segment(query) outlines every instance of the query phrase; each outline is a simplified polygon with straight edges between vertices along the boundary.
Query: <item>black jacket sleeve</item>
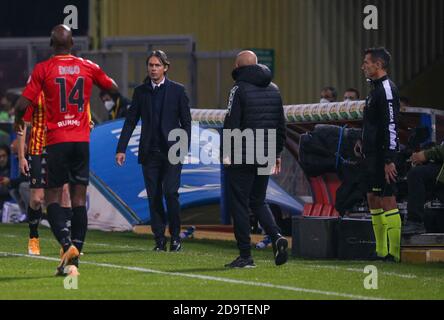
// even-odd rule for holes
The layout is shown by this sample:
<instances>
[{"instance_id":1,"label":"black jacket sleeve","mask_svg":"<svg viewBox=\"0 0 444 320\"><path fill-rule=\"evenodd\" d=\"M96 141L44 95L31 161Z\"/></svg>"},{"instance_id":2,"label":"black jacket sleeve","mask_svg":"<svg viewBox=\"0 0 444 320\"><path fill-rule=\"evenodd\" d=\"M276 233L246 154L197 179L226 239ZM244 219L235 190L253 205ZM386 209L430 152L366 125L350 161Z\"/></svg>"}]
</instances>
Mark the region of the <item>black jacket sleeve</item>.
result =
<instances>
[{"instance_id":1,"label":"black jacket sleeve","mask_svg":"<svg viewBox=\"0 0 444 320\"><path fill-rule=\"evenodd\" d=\"M237 129L241 130L242 114L242 106L241 89L236 85L231 89L228 101L227 112L224 121L223 129L232 130ZM224 132L222 132L220 144L221 151L220 152L221 161L226 164L227 159L230 158L231 162L234 154L234 148L231 144L231 151L224 143ZM229 157L230 153L231 157Z\"/></svg>"},{"instance_id":2,"label":"black jacket sleeve","mask_svg":"<svg viewBox=\"0 0 444 320\"><path fill-rule=\"evenodd\" d=\"M277 129L277 133L276 152L276 157L278 157L279 158L282 152L285 145L286 139L286 120L285 118L283 106L282 105L280 112L280 118Z\"/></svg>"},{"instance_id":3,"label":"black jacket sleeve","mask_svg":"<svg viewBox=\"0 0 444 320\"><path fill-rule=\"evenodd\" d=\"M138 93L137 88L134 92L131 106L128 111L120 137L118 143L116 153L125 153L128 144L132 134L141 116L141 107L140 102L138 98Z\"/></svg>"},{"instance_id":4,"label":"black jacket sleeve","mask_svg":"<svg viewBox=\"0 0 444 320\"><path fill-rule=\"evenodd\" d=\"M228 107L224 122L224 129L241 129L242 114L242 110L241 103L242 105L241 93L241 89L236 85L231 89L228 103Z\"/></svg>"},{"instance_id":5,"label":"black jacket sleeve","mask_svg":"<svg viewBox=\"0 0 444 320\"><path fill-rule=\"evenodd\" d=\"M192 120L190 108L189 103L189 99L184 88L182 88L181 96L180 101L180 110L179 108L180 116L180 121L182 129L183 129L187 132L188 140L188 148L190 148L191 144L191 134Z\"/></svg>"},{"instance_id":6,"label":"black jacket sleeve","mask_svg":"<svg viewBox=\"0 0 444 320\"><path fill-rule=\"evenodd\" d=\"M397 104L394 98L393 94L388 96L385 92L380 92L378 98L379 112L381 116L382 144L383 144L384 156L385 163L390 163L395 162L396 156L398 149L398 132L397 134L398 127L397 123L398 119L398 110L399 104Z\"/></svg>"}]
</instances>

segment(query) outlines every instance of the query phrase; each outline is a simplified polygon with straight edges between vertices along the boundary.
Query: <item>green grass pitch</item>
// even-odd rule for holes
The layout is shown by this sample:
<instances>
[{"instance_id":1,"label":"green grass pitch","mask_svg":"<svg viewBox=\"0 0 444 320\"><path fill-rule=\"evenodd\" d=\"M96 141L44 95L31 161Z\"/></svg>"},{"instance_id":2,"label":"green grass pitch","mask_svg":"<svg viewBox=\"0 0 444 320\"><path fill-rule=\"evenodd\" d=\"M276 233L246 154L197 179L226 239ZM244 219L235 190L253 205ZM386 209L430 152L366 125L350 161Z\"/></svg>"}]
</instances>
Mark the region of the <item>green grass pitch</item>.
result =
<instances>
[{"instance_id":1,"label":"green grass pitch","mask_svg":"<svg viewBox=\"0 0 444 320\"><path fill-rule=\"evenodd\" d=\"M58 259L59 246L48 229L41 226L40 233L42 256L37 258L27 256L27 239L28 229L26 225L0 225L0 299L167 299L171 300L228 299L265 299L288 299L292 300L307 299L444 299L444 264L420 265L398 264L376 262L324 260L305 260L290 258L288 263L279 267L274 266L271 247L264 250L253 249L253 255L257 268L241 270L228 270L222 266L238 256L235 242L221 241L185 240L183 253L152 253L153 238L129 233L108 233L93 231L88 233L79 271L77 290L65 290L63 283L64 278L53 276ZM366 265L376 265L378 273L377 290L369 290L364 287L364 280L369 275L363 272Z\"/></svg>"}]
</instances>

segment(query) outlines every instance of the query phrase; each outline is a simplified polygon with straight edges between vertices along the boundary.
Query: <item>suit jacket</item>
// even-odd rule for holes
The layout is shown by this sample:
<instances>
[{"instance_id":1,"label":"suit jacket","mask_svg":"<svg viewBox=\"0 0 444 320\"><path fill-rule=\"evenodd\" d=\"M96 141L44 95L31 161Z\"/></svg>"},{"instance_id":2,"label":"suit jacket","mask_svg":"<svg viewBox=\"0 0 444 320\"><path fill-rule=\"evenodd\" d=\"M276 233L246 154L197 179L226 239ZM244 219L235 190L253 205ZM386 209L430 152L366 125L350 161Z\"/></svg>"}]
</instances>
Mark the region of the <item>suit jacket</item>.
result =
<instances>
[{"instance_id":1,"label":"suit jacket","mask_svg":"<svg viewBox=\"0 0 444 320\"><path fill-rule=\"evenodd\" d=\"M131 106L128 111L124 125L118 143L116 153L125 153L128 143L137 124L140 118L142 124L141 135L139 144L138 163L144 163L147 159L149 155L151 135L159 133L153 132L151 124L153 120L152 111L152 104L150 91L152 90L150 78L147 81L135 88ZM185 130L188 136L188 147L190 146L191 132L191 114L189 104L189 100L186 94L184 86L168 79L165 79L165 96L162 108L160 125L162 137L169 148L177 142L168 140L168 136L171 130L177 129L181 129Z\"/></svg>"}]
</instances>

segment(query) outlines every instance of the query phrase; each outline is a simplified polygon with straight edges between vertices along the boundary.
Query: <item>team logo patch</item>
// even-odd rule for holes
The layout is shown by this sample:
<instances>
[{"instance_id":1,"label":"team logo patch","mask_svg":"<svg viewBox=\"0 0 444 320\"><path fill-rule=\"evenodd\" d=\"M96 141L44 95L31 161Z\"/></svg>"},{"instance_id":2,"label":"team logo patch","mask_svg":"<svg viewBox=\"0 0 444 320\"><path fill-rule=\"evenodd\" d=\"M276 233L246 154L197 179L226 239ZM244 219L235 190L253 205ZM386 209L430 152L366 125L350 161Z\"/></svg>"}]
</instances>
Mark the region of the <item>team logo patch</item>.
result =
<instances>
[{"instance_id":1,"label":"team logo patch","mask_svg":"<svg viewBox=\"0 0 444 320\"><path fill-rule=\"evenodd\" d=\"M238 88L240 87L237 86L235 86L231 89L228 103L228 115L230 115L232 106L234 99L235 94Z\"/></svg>"}]
</instances>

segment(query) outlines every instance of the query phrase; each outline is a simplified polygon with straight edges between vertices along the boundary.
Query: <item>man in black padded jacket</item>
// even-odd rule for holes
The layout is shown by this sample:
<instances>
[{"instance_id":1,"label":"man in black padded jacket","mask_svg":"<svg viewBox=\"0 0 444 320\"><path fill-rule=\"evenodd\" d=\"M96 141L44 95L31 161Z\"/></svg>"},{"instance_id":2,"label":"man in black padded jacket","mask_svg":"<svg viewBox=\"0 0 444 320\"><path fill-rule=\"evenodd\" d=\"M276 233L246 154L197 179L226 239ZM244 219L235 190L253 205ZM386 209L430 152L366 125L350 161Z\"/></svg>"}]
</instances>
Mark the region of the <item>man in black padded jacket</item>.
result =
<instances>
[{"instance_id":1,"label":"man in black padded jacket","mask_svg":"<svg viewBox=\"0 0 444 320\"><path fill-rule=\"evenodd\" d=\"M281 164L280 155L285 143L285 120L283 106L279 88L271 82L272 78L271 72L266 66L258 64L256 55L250 51L243 51L237 56L234 70L232 74L235 83L230 93L228 105L228 111L224 123L224 137L222 145L222 157L225 167L225 174L227 201L227 207L233 219L234 231L240 253L239 257L225 266L231 268L248 268L255 267L251 254L249 209L255 214L261 225L272 240L274 256L276 265L284 264L288 258L287 251L288 241L280 235L280 231L268 206L265 202L265 198L269 177L272 172L279 173ZM241 143L236 145L236 140ZM234 136L234 144L231 143Z\"/></svg>"}]
</instances>

